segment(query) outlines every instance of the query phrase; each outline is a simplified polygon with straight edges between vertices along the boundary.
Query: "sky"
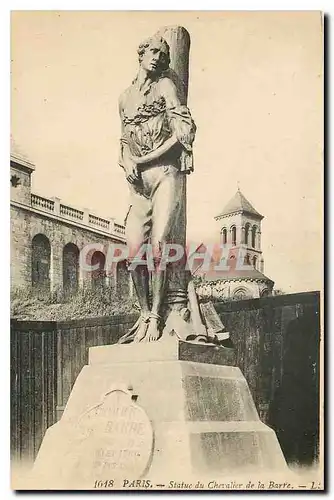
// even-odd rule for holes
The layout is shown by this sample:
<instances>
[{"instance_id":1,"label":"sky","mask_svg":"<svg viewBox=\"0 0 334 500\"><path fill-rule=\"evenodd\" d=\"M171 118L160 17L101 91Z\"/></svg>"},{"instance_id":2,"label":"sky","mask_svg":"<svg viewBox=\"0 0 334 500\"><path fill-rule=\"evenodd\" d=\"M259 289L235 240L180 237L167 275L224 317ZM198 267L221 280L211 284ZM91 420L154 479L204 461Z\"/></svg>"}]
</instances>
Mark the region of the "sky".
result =
<instances>
[{"instance_id":1,"label":"sky","mask_svg":"<svg viewBox=\"0 0 334 500\"><path fill-rule=\"evenodd\" d=\"M189 31L191 38L189 90L188 104L198 129L194 146L195 172L188 178L188 238L200 242L212 241L219 237L220 226L214 219L237 190L238 183L243 194L264 217L262 224L262 246L266 275L275 281L275 287L288 293L322 289L323 259L323 91L322 24L319 12L142 12L18 11L11 14L11 134L15 141L37 167L33 175L33 192L48 197L56 196L71 205L88 208L103 217L113 217L122 223L128 207L128 194L123 172L117 164L120 125L118 113L118 96L132 82L138 68L137 49L139 43L165 25L182 25Z\"/></svg>"}]
</instances>

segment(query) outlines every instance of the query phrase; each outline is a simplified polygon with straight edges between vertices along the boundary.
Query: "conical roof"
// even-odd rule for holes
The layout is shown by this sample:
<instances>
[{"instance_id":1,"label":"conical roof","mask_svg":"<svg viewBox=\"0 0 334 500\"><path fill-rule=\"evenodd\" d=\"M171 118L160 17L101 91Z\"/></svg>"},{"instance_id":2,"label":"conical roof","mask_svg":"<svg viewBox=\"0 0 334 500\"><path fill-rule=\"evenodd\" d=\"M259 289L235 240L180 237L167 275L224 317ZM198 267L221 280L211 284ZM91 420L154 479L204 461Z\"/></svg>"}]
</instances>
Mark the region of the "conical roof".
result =
<instances>
[{"instance_id":1,"label":"conical roof","mask_svg":"<svg viewBox=\"0 0 334 500\"><path fill-rule=\"evenodd\" d=\"M262 219L263 217L252 205L246 198L240 190L239 188L236 193L230 200L219 215L216 216L215 219L219 219L228 215L239 212L247 213Z\"/></svg>"}]
</instances>

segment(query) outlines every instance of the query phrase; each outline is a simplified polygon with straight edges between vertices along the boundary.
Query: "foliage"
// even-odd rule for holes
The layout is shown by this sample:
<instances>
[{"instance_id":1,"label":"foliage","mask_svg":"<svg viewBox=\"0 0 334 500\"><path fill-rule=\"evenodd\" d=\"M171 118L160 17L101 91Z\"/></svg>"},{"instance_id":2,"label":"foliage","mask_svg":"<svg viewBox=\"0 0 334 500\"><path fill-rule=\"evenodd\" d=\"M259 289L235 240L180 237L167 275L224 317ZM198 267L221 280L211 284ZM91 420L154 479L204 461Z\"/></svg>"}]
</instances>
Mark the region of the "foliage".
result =
<instances>
[{"instance_id":1,"label":"foliage","mask_svg":"<svg viewBox=\"0 0 334 500\"><path fill-rule=\"evenodd\" d=\"M48 293L40 291L17 288L11 290L11 317L21 320L35 320L43 321L52 320L56 321L82 318L134 313L136 310L135 299L129 296L116 291L114 288L103 286L97 286L93 288L90 286L84 286L75 293L65 295L62 291L57 290L52 293Z\"/></svg>"}]
</instances>

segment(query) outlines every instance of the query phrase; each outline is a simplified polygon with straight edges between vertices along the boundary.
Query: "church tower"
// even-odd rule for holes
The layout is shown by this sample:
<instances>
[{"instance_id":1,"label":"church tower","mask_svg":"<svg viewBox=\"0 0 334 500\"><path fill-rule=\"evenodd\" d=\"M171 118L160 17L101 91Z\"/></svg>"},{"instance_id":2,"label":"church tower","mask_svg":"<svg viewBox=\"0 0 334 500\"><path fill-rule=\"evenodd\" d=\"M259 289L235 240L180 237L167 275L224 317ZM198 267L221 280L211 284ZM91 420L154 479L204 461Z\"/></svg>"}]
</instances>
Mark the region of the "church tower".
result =
<instances>
[{"instance_id":1,"label":"church tower","mask_svg":"<svg viewBox=\"0 0 334 500\"><path fill-rule=\"evenodd\" d=\"M262 256L261 241L261 222L264 217L255 209L238 188L236 193L227 204L219 215L214 218L220 223L221 244L226 245L231 245L230 255L234 255L236 259L240 255L244 255L244 263L263 273L264 271L264 261Z\"/></svg>"},{"instance_id":2,"label":"church tower","mask_svg":"<svg viewBox=\"0 0 334 500\"><path fill-rule=\"evenodd\" d=\"M261 239L261 223L264 217L259 213L238 189L235 194L222 211L215 219L219 223L220 237L220 246L226 246L227 254L226 267L205 269L200 266L195 274L202 278L196 289L199 298L217 300L255 298L264 297L272 294L274 283L271 279L264 275L264 261L262 256Z\"/></svg>"}]
</instances>

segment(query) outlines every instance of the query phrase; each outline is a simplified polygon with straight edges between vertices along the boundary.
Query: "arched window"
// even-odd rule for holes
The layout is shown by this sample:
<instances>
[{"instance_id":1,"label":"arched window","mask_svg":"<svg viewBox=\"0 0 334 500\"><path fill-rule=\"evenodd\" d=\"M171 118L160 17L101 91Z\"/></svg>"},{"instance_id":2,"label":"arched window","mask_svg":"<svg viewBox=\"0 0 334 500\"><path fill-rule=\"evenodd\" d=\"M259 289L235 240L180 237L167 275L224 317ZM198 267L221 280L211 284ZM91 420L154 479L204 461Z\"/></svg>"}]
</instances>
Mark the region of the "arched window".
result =
<instances>
[{"instance_id":1,"label":"arched window","mask_svg":"<svg viewBox=\"0 0 334 500\"><path fill-rule=\"evenodd\" d=\"M266 288L267 289L262 290L261 295L261 297L266 297L270 296L270 290Z\"/></svg>"},{"instance_id":2,"label":"arched window","mask_svg":"<svg viewBox=\"0 0 334 500\"><path fill-rule=\"evenodd\" d=\"M223 245L226 245L227 243L227 230L228 229L224 228L222 230L222 241Z\"/></svg>"},{"instance_id":3,"label":"arched window","mask_svg":"<svg viewBox=\"0 0 334 500\"><path fill-rule=\"evenodd\" d=\"M244 260L244 264L246 265L250 265L250 258L249 254L246 254Z\"/></svg>"},{"instance_id":4,"label":"arched window","mask_svg":"<svg viewBox=\"0 0 334 500\"><path fill-rule=\"evenodd\" d=\"M51 251L51 247L49 239L43 234L37 234L32 240L32 284L36 291L37 290L45 293L50 291L50 273Z\"/></svg>"},{"instance_id":5,"label":"arched window","mask_svg":"<svg viewBox=\"0 0 334 500\"><path fill-rule=\"evenodd\" d=\"M249 298L251 294L249 292L246 287L239 287L233 291L233 298L240 300L244 299Z\"/></svg>"},{"instance_id":6,"label":"arched window","mask_svg":"<svg viewBox=\"0 0 334 500\"><path fill-rule=\"evenodd\" d=\"M253 264L253 266L256 270L257 266L257 258L255 255L252 260Z\"/></svg>"},{"instance_id":7,"label":"arched window","mask_svg":"<svg viewBox=\"0 0 334 500\"><path fill-rule=\"evenodd\" d=\"M245 226L245 244L248 245L249 243L249 239L250 225L248 222Z\"/></svg>"},{"instance_id":8,"label":"arched window","mask_svg":"<svg viewBox=\"0 0 334 500\"><path fill-rule=\"evenodd\" d=\"M234 226L232 226L231 230L231 234L232 246L236 246L236 227Z\"/></svg>"},{"instance_id":9,"label":"arched window","mask_svg":"<svg viewBox=\"0 0 334 500\"><path fill-rule=\"evenodd\" d=\"M79 278L79 250L77 246L72 243L68 243L63 250L63 288L66 295L76 292L78 288Z\"/></svg>"},{"instance_id":10,"label":"arched window","mask_svg":"<svg viewBox=\"0 0 334 500\"><path fill-rule=\"evenodd\" d=\"M257 227L254 225L252 228L252 247L255 248L256 246L256 239Z\"/></svg>"},{"instance_id":11,"label":"arched window","mask_svg":"<svg viewBox=\"0 0 334 500\"><path fill-rule=\"evenodd\" d=\"M98 251L95 251L92 256L91 261L91 265L92 267L96 267L96 269L92 271L92 281L93 287L99 287L104 286L105 282L106 273L105 268L105 260L106 260L105 256L102 252Z\"/></svg>"}]
</instances>

